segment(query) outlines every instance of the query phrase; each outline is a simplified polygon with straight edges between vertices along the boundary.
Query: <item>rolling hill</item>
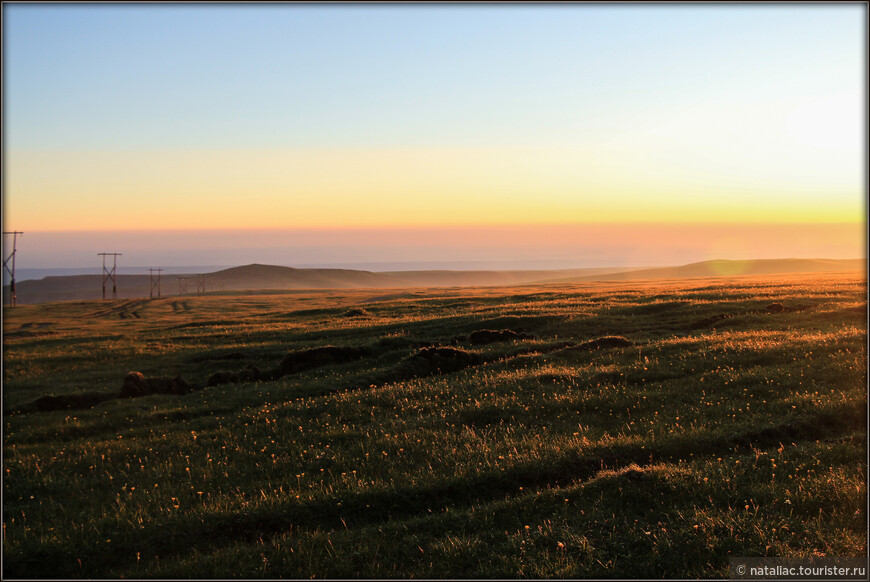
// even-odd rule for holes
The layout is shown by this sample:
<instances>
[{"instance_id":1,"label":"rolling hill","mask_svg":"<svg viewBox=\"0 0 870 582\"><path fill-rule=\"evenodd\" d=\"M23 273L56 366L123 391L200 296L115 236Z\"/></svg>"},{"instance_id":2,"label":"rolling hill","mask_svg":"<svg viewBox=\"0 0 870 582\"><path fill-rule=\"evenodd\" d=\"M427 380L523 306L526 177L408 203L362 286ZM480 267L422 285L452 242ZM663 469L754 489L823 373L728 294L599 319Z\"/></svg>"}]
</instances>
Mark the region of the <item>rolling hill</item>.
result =
<instances>
[{"instance_id":1,"label":"rolling hill","mask_svg":"<svg viewBox=\"0 0 870 582\"><path fill-rule=\"evenodd\" d=\"M712 260L694 263L681 266L631 270L617 273L584 275L564 278L542 280L541 283L564 283L612 280L649 280L769 275L804 273L839 272L866 271L867 259L767 259L763 260Z\"/></svg>"},{"instance_id":2,"label":"rolling hill","mask_svg":"<svg viewBox=\"0 0 870 582\"><path fill-rule=\"evenodd\" d=\"M249 289L325 289L348 288L390 288L407 286L407 282L386 274L359 270L341 269L301 269L289 267L253 264L218 271L210 275L216 289L232 290Z\"/></svg>"},{"instance_id":3,"label":"rolling hill","mask_svg":"<svg viewBox=\"0 0 870 582\"><path fill-rule=\"evenodd\" d=\"M866 260L795 259L746 261L712 260L680 266L642 269L618 267L557 270L475 271L452 271L446 270L378 272L344 269L297 268L257 264L229 268L204 275L167 275L162 278L161 287L162 295L196 294L202 287L207 292L221 292L269 290L384 288L496 286L530 284L697 278L800 273L866 271ZM78 275L74 276L53 276L17 282L17 300L21 305L57 301L99 299L102 295L102 275ZM150 277L146 275L117 275L117 298L149 297L150 292ZM5 286L3 301L8 305L8 286ZM112 296L110 287L106 294Z\"/></svg>"}]
</instances>

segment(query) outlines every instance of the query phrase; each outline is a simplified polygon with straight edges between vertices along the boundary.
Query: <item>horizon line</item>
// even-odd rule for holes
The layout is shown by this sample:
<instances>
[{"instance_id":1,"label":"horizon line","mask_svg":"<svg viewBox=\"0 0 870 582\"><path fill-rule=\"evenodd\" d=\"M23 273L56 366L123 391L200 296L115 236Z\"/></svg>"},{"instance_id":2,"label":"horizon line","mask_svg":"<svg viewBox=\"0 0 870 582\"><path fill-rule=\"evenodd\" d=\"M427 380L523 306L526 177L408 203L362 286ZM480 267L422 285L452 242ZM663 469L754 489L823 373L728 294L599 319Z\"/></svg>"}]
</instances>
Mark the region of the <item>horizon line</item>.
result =
<instances>
[{"instance_id":1,"label":"horizon line","mask_svg":"<svg viewBox=\"0 0 870 582\"><path fill-rule=\"evenodd\" d=\"M402 224L364 224L328 225L313 226L299 225L258 227L254 226L244 226L224 227L220 226L194 227L120 228L93 228L77 229L73 228L53 229L33 228L28 230L33 233L68 234L101 233L183 232L187 233L239 231L256 232L296 231L300 232L338 230L390 230L394 231L411 230L529 228L628 226L651 227L676 226L724 226L731 227L835 225L868 225L867 216L859 220L786 220L782 221L754 220L735 221L731 220L716 221L712 220L683 220L651 221L631 220L619 221L615 220L555 222L522 222L512 223L504 222L482 223L423 223L414 225Z\"/></svg>"}]
</instances>

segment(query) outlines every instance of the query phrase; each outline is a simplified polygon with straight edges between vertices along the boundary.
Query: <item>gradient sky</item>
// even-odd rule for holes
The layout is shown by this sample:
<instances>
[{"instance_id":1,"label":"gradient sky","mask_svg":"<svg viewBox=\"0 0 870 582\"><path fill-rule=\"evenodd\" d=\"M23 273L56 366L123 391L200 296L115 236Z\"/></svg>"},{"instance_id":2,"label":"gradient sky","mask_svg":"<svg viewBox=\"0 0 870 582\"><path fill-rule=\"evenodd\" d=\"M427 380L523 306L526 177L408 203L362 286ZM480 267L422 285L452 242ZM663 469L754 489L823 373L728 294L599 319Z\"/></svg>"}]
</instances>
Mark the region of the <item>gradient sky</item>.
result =
<instances>
[{"instance_id":1,"label":"gradient sky","mask_svg":"<svg viewBox=\"0 0 870 582\"><path fill-rule=\"evenodd\" d=\"M477 229L479 242L498 229L521 228L542 259L554 244L545 225L614 225L625 247L652 245L675 224L712 226L723 259L746 251L720 243L741 238L726 225L776 225L804 247L779 244L783 255L863 257L866 208L866 5L542 5L461 6L443 5L31 5L3 4L4 229L25 230L21 248L38 233L79 231L76 241L95 231L169 229L195 238L173 238L181 248L197 247L206 229L285 232L287 243L268 235L274 250L306 233L331 232L334 245L351 245L382 229L432 234L419 248L439 249L449 228ZM358 260L395 260L399 255L382 246ZM487 253L471 239L461 254L471 259ZM840 224L852 242L825 239ZM630 236L629 224L644 225L645 238ZM820 244L806 250L806 231ZM83 257L107 249L83 247ZM568 246L588 250L577 237Z\"/></svg>"}]
</instances>

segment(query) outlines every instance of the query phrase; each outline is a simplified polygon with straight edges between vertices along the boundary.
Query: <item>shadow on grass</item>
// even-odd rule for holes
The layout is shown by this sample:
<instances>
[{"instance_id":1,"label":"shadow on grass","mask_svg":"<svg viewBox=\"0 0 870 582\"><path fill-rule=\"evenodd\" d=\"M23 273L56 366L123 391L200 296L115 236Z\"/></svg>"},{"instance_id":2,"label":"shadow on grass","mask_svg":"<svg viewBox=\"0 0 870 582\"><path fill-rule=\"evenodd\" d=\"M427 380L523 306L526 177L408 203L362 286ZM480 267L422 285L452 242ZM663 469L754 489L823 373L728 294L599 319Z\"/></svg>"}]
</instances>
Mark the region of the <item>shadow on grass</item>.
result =
<instances>
[{"instance_id":1,"label":"shadow on grass","mask_svg":"<svg viewBox=\"0 0 870 582\"><path fill-rule=\"evenodd\" d=\"M110 542L83 540L75 547L46 543L15 548L5 554L4 575L15 578L97 576L140 560L150 560L188 553L194 550L206 552L241 541L257 541L292 532L297 529L330 531L431 515L449 508L462 508L498 500L525 491L565 486L589 479L608 471L622 472L632 478L639 469L655 464L674 462L682 459L729 454L774 446L783 442L813 441L825 438L839 438L865 426L867 413L859 406L844 406L837 409L822 410L794 421L736 433L720 433L703 440L680 434L644 449L633 443L619 444L588 451L568 450L558 455L499 471L486 471L470 477L449 479L429 486L399 487L387 490L369 491L340 498L340 506L335 498L302 502L290 501L275 507L174 518L161 524L145 524L139 528L124 526L101 532L101 538L114 540Z\"/></svg>"}]
</instances>

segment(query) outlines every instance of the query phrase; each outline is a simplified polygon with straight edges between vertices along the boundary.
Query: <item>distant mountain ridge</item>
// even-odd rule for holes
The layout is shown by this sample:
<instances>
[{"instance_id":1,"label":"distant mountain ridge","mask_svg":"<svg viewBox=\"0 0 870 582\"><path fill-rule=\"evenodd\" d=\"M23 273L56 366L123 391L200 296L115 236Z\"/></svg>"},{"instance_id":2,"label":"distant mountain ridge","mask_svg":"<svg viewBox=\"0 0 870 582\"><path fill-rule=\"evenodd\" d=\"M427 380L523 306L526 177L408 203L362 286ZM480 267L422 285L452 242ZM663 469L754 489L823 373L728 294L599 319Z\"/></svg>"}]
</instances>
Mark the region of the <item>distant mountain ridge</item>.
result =
<instances>
[{"instance_id":1,"label":"distant mountain ridge","mask_svg":"<svg viewBox=\"0 0 870 582\"><path fill-rule=\"evenodd\" d=\"M257 264L252 264L222 270L211 274L216 285L228 289L306 289L403 287L408 285L405 282L385 274L359 270L311 268L305 269Z\"/></svg>"},{"instance_id":2,"label":"distant mountain ridge","mask_svg":"<svg viewBox=\"0 0 870 582\"><path fill-rule=\"evenodd\" d=\"M608 280L645 280L706 277L722 277L803 273L866 271L867 263L866 259L792 259L732 260L710 260L674 267L666 267L632 270L619 273L612 273L605 276L598 275L573 277L544 281L552 283L563 283Z\"/></svg>"},{"instance_id":3,"label":"distant mountain ridge","mask_svg":"<svg viewBox=\"0 0 870 582\"><path fill-rule=\"evenodd\" d=\"M866 259L783 259L748 261L713 260L672 267L648 268L597 268L552 270L454 271L444 270L376 272L348 269L316 268L301 268L256 264L229 268L202 275L164 275L161 280L161 295L166 296L197 293L202 287L207 292L232 291L377 288L449 287L568 283L713 277L729 277L747 275L770 275L794 273L849 272L866 271ZM68 276L49 276L42 279L17 282L16 288L18 304L41 303L55 301L100 299L102 294L102 275L72 275ZM118 298L134 298L149 297L150 275L119 275L117 279ZM3 302L8 305L8 286L4 286ZM111 296L112 289L108 287L107 294Z\"/></svg>"}]
</instances>

